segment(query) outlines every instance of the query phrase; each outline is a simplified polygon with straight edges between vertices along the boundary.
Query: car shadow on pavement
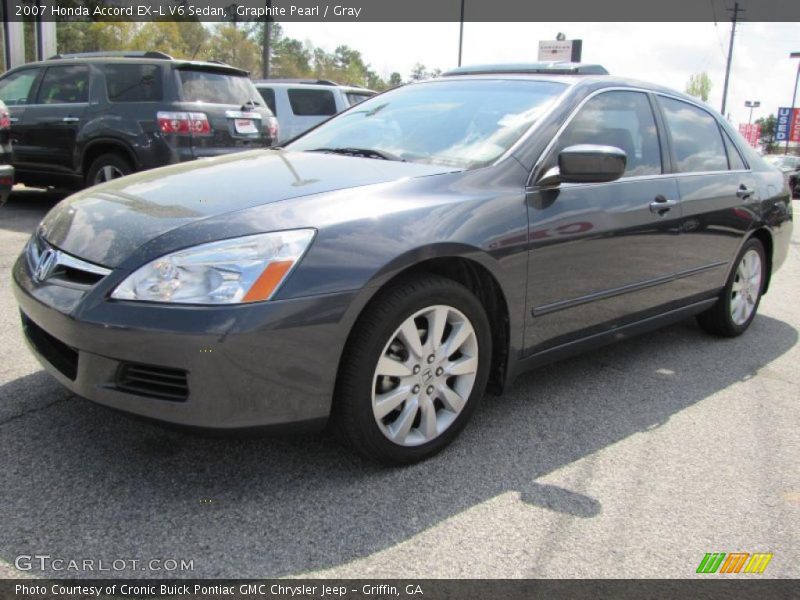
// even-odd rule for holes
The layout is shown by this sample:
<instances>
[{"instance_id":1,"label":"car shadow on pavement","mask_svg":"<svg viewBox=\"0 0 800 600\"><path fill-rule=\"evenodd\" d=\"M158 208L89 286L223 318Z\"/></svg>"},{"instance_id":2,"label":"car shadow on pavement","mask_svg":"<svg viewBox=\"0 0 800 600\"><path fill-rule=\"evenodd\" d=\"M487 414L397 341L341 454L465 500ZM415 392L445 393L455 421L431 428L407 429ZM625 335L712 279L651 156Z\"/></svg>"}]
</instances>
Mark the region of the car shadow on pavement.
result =
<instances>
[{"instance_id":1,"label":"car shadow on pavement","mask_svg":"<svg viewBox=\"0 0 800 600\"><path fill-rule=\"evenodd\" d=\"M220 577L276 577L335 567L392 547L501 494L515 491L525 503L579 518L593 518L602 512L601 500L536 480L637 433L647 434L681 411L738 382L745 380L797 344L798 333L790 324L760 315L746 335L734 340L707 337L691 321L546 367L521 378L506 396L484 398L471 423L451 447L424 464L388 470L352 455L327 436L243 439L204 438L132 419L79 398L48 403L30 399L32 410L0 425L0 560L12 566L17 555L45 554L68 559L136 559L165 558L194 560L194 571L169 576ZM78 573L61 571L58 576L160 576L159 572ZM55 398L57 387L35 373L29 380ZM14 381L0 388L0 403L19 393L20 383Z\"/></svg>"},{"instance_id":2,"label":"car shadow on pavement","mask_svg":"<svg viewBox=\"0 0 800 600\"><path fill-rule=\"evenodd\" d=\"M67 196L69 192L48 189L28 188L14 188L7 202L0 207L0 230L11 231L28 234L32 233L46 213L61 200Z\"/></svg>"}]
</instances>

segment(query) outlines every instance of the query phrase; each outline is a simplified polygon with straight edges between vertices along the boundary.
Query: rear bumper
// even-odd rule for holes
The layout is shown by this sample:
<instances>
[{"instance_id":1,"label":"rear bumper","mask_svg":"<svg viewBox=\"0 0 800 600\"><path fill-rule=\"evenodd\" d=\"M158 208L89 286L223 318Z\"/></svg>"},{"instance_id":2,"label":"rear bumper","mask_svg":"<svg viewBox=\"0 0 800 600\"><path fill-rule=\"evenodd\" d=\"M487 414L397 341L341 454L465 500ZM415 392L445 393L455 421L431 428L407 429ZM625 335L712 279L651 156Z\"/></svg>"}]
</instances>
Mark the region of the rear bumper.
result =
<instances>
[{"instance_id":1,"label":"rear bumper","mask_svg":"<svg viewBox=\"0 0 800 600\"><path fill-rule=\"evenodd\" d=\"M10 165L0 165L0 207L6 202L14 184L14 168Z\"/></svg>"},{"instance_id":2,"label":"rear bumper","mask_svg":"<svg viewBox=\"0 0 800 600\"><path fill-rule=\"evenodd\" d=\"M329 414L338 363L348 328L345 316L353 298L351 293L233 307L176 307L105 301L95 307L62 312L41 300L59 292L50 288L44 296L31 280L25 260L18 260L14 268L13 289L22 314L27 343L44 368L75 394L104 405L155 420L202 429L235 430L256 428L291 429L323 426Z\"/></svg>"}]
</instances>

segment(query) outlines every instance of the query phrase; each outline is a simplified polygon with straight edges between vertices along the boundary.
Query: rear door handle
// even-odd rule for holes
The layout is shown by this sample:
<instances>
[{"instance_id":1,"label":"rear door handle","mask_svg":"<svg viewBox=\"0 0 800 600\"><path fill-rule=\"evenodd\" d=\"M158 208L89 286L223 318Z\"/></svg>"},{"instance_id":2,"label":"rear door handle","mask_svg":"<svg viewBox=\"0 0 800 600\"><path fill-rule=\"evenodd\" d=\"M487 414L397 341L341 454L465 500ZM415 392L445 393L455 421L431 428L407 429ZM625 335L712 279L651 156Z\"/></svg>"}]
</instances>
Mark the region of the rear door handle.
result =
<instances>
[{"instance_id":1,"label":"rear door handle","mask_svg":"<svg viewBox=\"0 0 800 600\"><path fill-rule=\"evenodd\" d=\"M80 119L77 117L65 117L61 119L61 121L67 123L71 123L78 122Z\"/></svg>"},{"instance_id":2,"label":"rear door handle","mask_svg":"<svg viewBox=\"0 0 800 600\"><path fill-rule=\"evenodd\" d=\"M662 195L658 195L653 202L650 203L649 207L651 212L658 214L662 216L672 209L674 207L678 205L679 201L677 200L668 199Z\"/></svg>"},{"instance_id":3,"label":"rear door handle","mask_svg":"<svg viewBox=\"0 0 800 600\"><path fill-rule=\"evenodd\" d=\"M15 123L19 121L19 118L17 117L10 117L9 119L10 123Z\"/></svg>"},{"instance_id":4,"label":"rear door handle","mask_svg":"<svg viewBox=\"0 0 800 600\"><path fill-rule=\"evenodd\" d=\"M742 198L740 199L745 199L753 195L754 191L753 189L748 188L745 184L741 184L738 189L736 193L737 197Z\"/></svg>"}]
</instances>

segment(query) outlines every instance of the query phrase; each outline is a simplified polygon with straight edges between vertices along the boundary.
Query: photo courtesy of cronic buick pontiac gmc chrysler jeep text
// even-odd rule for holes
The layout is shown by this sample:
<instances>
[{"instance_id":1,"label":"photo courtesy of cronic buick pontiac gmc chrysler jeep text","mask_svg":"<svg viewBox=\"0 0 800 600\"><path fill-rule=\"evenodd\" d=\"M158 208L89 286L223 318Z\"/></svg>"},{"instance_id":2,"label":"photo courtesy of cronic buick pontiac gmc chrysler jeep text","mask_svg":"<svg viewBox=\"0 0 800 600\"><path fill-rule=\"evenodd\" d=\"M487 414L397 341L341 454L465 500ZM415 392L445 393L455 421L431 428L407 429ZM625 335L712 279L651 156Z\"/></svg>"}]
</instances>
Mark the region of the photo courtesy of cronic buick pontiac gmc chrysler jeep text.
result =
<instances>
[{"instance_id":1,"label":"photo courtesy of cronic buick pontiac gmc chrysler jeep text","mask_svg":"<svg viewBox=\"0 0 800 600\"><path fill-rule=\"evenodd\" d=\"M99 185L61 201L42 221L13 268L14 289L28 343L47 370L76 394L116 409L175 424L229 430L258 427L332 427L362 454L391 465L426 458L447 445L465 425L486 390L503 391L526 369L695 314L703 328L716 335L736 336L748 329L772 277L787 255L792 225L790 193L783 175L756 155L718 114L689 96L658 86L612 77L596 64L543 63L463 68L367 99L278 150L260 150L165 167Z\"/></svg>"}]
</instances>

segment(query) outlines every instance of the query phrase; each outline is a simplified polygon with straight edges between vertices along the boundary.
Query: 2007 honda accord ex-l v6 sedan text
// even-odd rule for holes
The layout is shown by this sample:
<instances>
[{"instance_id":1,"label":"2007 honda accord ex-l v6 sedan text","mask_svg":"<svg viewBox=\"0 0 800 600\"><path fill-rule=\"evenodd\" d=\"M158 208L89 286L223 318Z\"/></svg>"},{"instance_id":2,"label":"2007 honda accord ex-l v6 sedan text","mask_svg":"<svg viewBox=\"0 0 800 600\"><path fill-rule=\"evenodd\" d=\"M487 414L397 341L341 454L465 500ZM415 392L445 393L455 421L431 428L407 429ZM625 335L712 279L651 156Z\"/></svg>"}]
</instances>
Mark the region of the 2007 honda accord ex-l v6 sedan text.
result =
<instances>
[{"instance_id":1,"label":"2007 honda accord ex-l v6 sedan text","mask_svg":"<svg viewBox=\"0 0 800 600\"><path fill-rule=\"evenodd\" d=\"M370 98L276 150L262 150L174 165L101 184L63 200L47 214L14 266L14 288L27 341L46 369L75 394L123 411L183 426L221 430L332 427L362 454L391 465L427 458L454 439L486 391L506 390L522 370L695 314L706 331L732 337L748 329L772 275L787 255L792 224L790 193L781 173L760 159L722 117L692 98L658 86L611 77L601 67L572 62L463 68Z\"/></svg>"}]
</instances>

